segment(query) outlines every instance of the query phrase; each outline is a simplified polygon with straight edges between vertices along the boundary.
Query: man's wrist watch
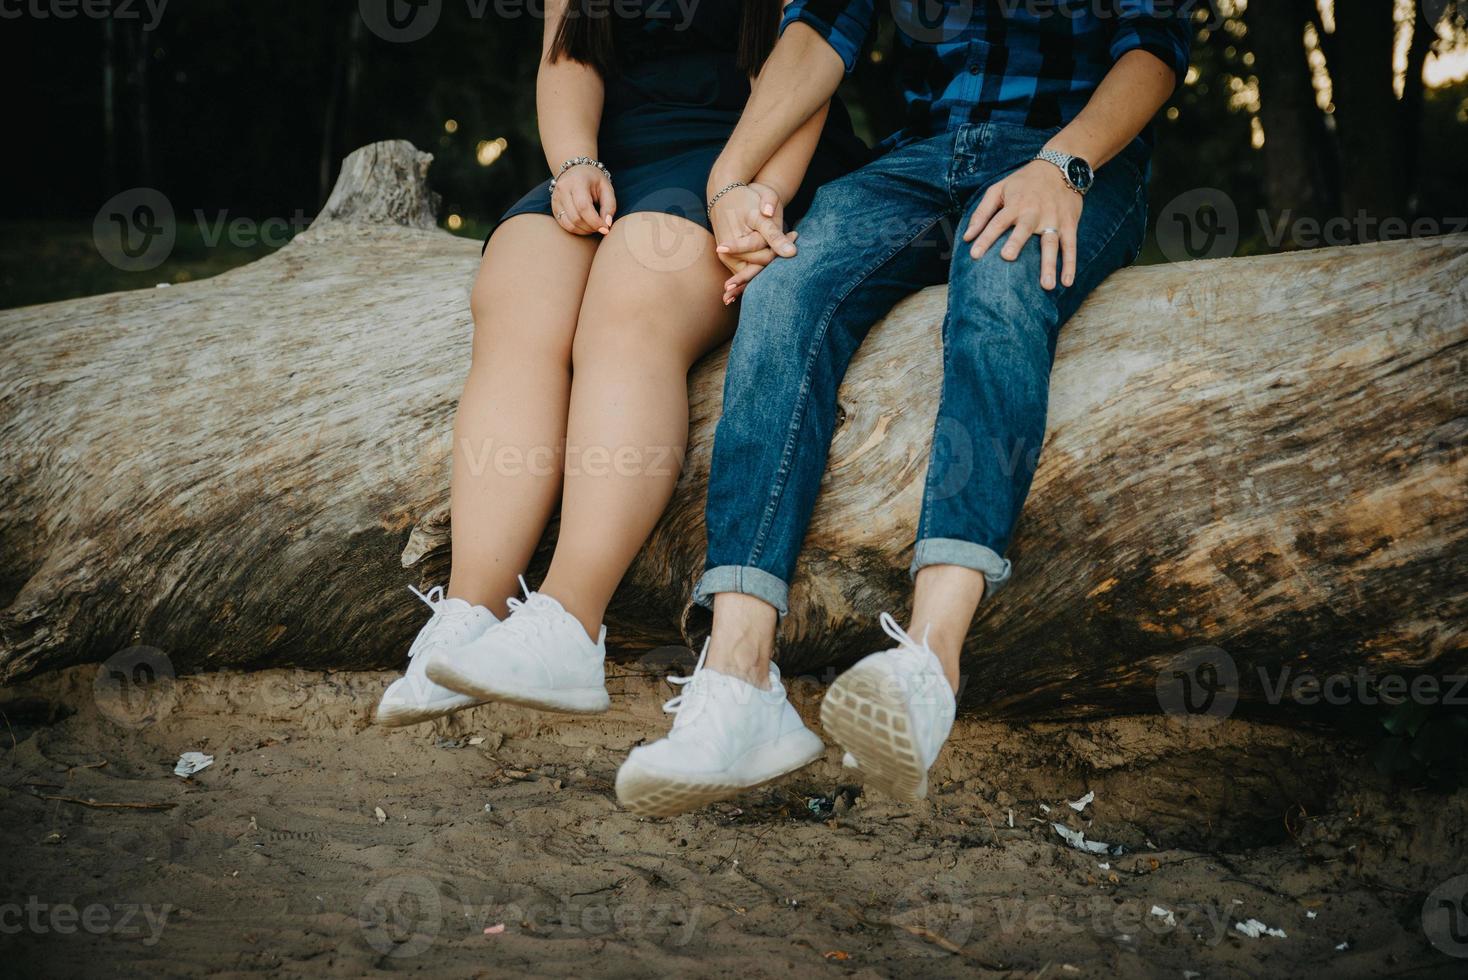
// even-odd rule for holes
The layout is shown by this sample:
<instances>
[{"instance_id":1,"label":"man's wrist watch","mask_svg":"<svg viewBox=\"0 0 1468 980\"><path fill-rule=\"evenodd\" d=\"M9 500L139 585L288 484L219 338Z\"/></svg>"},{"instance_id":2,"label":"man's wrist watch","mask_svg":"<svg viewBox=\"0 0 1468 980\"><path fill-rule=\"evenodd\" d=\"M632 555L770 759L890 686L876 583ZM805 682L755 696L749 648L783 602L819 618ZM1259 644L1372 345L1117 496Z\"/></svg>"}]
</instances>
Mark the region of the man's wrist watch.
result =
<instances>
[{"instance_id":1,"label":"man's wrist watch","mask_svg":"<svg viewBox=\"0 0 1468 980\"><path fill-rule=\"evenodd\" d=\"M1074 191L1083 196L1087 193L1094 183L1094 173L1089 163L1084 159L1058 151L1046 149L1039 152L1035 158L1052 164L1061 170L1066 184Z\"/></svg>"}]
</instances>

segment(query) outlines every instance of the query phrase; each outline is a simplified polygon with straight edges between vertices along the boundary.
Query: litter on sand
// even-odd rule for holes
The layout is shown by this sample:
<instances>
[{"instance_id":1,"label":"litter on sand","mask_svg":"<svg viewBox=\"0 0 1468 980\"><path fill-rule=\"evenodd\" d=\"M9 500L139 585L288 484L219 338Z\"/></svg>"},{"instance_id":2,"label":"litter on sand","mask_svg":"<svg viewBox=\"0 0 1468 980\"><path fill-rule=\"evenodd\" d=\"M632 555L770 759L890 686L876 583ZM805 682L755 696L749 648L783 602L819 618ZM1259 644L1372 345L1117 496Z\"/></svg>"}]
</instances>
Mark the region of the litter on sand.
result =
<instances>
[{"instance_id":1,"label":"litter on sand","mask_svg":"<svg viewBox=\"0 0 1468 980\"><path fill-rule=\"evenodd\" d=\"M1157 905L1153 905L1150 910L1151 915L1159 918L1168 926L1174 926L1177 924L1175 914L1169 910Z\"/></svg>"},{"instance_id":2,"label":"litter on sand","mask_svg":"<svg viewBox=\"0 0 1468 980\"><path fill-rule=\"evenodd\" d=\"M1287 938L1286 932L1281 929L1268 927L1259 920L1251 918L1247 920L1235 923L1235 929L1247 937L1256 939L1265 935L1282 939Z\"/></svg>"},{"instance_id":3,"label":"litter on sand","mask_svg":"<svg viewBox=\"0 0 1468 980\"><path fill-rule=\"evenodd\" d=\"M185 778L189 778L193 775L213 764L215 757L199 752L189 751L181 755L173 771L175 775Z\"/></svg>"},{"instance_id":4,"label":"litter on sand","mask_svg":"<svg viewBox=\"0 0 1468 980\"><path fill-rule=\"evenodd\" d=\"M381 824L385 823L387 819L387 815L383 809L379 806L374 808L374 814L378 823Z\"/></svg>"},{"instance_id":5,"label":"litter on sand","mask_svg":"<svg viewBox=\"0 0 1468 980\"><path fill-rule=\"evenodd\" d=\"M484 935L496 935L504 933L506 928L505 923L499 923L486 927L482 930Z\"/></svg>"},{"instance_id":6,"label":"litter on sand","mask_svg":"<svg viewBox=\"0 0 1468 980\"><path fill-rule=\"evenodd\" d=\"M1088 791L1084 796L1074 801L1069 802L1068 806L1077 812L1082 812L1090 804L1094 801L1095 797L1094 791Z\"/></svg>"},{"instance_id":7,"label":"litter on sand","mask_svg":"<svg viewBox=\"0 0 1468 980\"><path fill-rule=\"evenodd\" d=\"M1349 942L1344 942L1344 941L1334 947L1336 951L1345 951L1349 950L1350 946Z\"/></svg>"},{"instance_id":8,"label":"litter on sand","mask_svg":"<svg viewBox=\"0 0 1468 980\"><path fill-rule=\"evenodd\" d=\"M1112 845L1103 842L1086 840L1081 832L1072 830L1060 823L1052 823L1053 829L1072 847L1089 853L1100 854L1112 853Z\"/></svg>"},{"instance_id":9,"label":"litter on sand","mask_svg":"<svg viewBox=\"0 0 1468 980\"><path fill-rule=\"evenodd\" d=\"M1306 914L1307 918L1311 919L1315 919L1317 916L1317 912L1313 911L1307 911Z\"/></svg>"}]
</instances>

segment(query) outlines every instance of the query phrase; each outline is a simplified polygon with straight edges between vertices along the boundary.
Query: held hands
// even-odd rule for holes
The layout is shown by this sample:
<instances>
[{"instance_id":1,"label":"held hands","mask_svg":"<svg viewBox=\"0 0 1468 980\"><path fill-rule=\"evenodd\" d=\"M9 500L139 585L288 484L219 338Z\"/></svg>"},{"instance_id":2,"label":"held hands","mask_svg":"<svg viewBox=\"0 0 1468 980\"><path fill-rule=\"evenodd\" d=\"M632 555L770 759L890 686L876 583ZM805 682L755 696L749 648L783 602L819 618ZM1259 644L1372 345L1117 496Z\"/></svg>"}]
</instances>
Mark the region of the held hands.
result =
<instances>
[{"instance_id":1,"label":"held hands","mask_svg":"<svg viewBox=\"0 0 1468 980\"><path fill-rule=\"evenodd\" d=\"M576 235L609 234L616 206L616 200L610 179L603 171L593 165L579 164L567 169L557 178L551 196L551 205L557 221L564 230Z\"/></svg>"},{"instance_id":2,"label":"held hands","mask_svg":"<svg viewBox=\"0 0 1468 980\"><path fill-rule=\"evenodd\" d=\"M1037 159L989 188L973 215L963 236L964 241L973 243L970 252L974 259L981 258L1006 230L1013 229L1000 254L1006 260L1015 261L1032 235L1039 233L1041 250L1041 286L1047 290L1055 289L1057 255L1064 255L1059 281L1066 287L1073 285L1076 272L1077 230L1083 207L1083 197L1068 187L1055 165Z\"/></svg>"},{"instance_id":3,"label":"held hands","mask_svg":"<svg viewBox=\"0 0 1468 980\"><path fill-rule=\"evenodd\" d=\"M723 302L727 306L740 296L750 281L777 257L789 257L796 254L796 232L784 233L783 204L778 193L768 185L753 183L727 191L714 205L711 220L719 259L734 273L724 284Z\"/></svg>"}]
</instances>

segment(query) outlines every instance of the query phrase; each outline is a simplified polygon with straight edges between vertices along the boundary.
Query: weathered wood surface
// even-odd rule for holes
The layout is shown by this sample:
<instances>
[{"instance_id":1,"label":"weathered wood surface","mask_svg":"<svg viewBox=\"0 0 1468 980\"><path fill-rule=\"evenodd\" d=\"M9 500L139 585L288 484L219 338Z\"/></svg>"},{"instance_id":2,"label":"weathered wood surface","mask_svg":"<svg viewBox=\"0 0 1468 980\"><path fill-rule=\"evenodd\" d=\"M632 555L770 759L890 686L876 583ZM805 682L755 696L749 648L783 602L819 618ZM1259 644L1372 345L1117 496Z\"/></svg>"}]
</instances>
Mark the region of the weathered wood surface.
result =
<instances>
[{"instance_id":1,"label":"weathered wood surface","mask_svg":"<svg viewBox=\"0 0 1468 980\"><path fill-rule=\"evenodd\" d=\"M1468 235L1370 246L1125 270L1102 287L1064 331L1055 368L1048 444L1014 550L1015 582L984 609L972 635L967 702L1012 718L1156 711L1156 673L1181 649L1216 643L1246 669L1461 671L1468 617L1465 344L1468 339ZM396 666L424 611L402 586L445 578L451 419L472 340L468 301L479 245L432 229L425 156L396 142L357 151L318 223L278 254L208 281L0 312L0 436L4 436L0 667L6 677L98 659L138 642L164 649L180 672L238 665ZM822 671L873 648L878 610L902 611L940 369L938 330L946 294L936 287L907 299L873 332L846 380L829 473L801 562L782 639L786 671ZM688 592L701 566L703 489L723 378L722 352L695 369L689 465L673 505L624 583L609 618L613 642L630 649L678 641Z\"/></svg>"}]
</instances>

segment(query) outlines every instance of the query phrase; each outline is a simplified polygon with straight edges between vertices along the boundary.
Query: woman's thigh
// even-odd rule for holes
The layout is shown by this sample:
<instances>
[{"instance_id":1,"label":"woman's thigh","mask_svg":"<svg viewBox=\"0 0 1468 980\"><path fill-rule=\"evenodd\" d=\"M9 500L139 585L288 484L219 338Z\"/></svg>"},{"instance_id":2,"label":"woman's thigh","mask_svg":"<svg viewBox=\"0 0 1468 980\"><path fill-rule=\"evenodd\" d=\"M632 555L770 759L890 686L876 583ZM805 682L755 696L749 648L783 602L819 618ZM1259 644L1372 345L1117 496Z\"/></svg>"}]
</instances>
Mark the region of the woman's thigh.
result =
<instances>
[{"instance_id":1,"label":"woman's thigh","mask_svg":"<svg viewBox=\"0 0 1468 980\"><path fill-rule=\"evenodd\" d=\"M717 258L713 236L699 225L675 215L640 212L617 217L592 262L575 339L577 360L622 352L677 355L687 366L732 336L739 306L725 307L722 301L722 286L730 273Z\"/></svg>"},{"instance_id":2,"label":"woman's thigh","mask_svg":"<svg viewBox=\"0 0 1468 980\"><path fill-rule=\"evenodd\" d=\"M475 325L475 357L494 351L512 357L514 351L556 353L568 360L591 265L601 242L601 236L576 236L562 229L552 217L535 214L521 214L508 219L495 230L488 242L470 298Z\"/></svg>"}]
</instances>

